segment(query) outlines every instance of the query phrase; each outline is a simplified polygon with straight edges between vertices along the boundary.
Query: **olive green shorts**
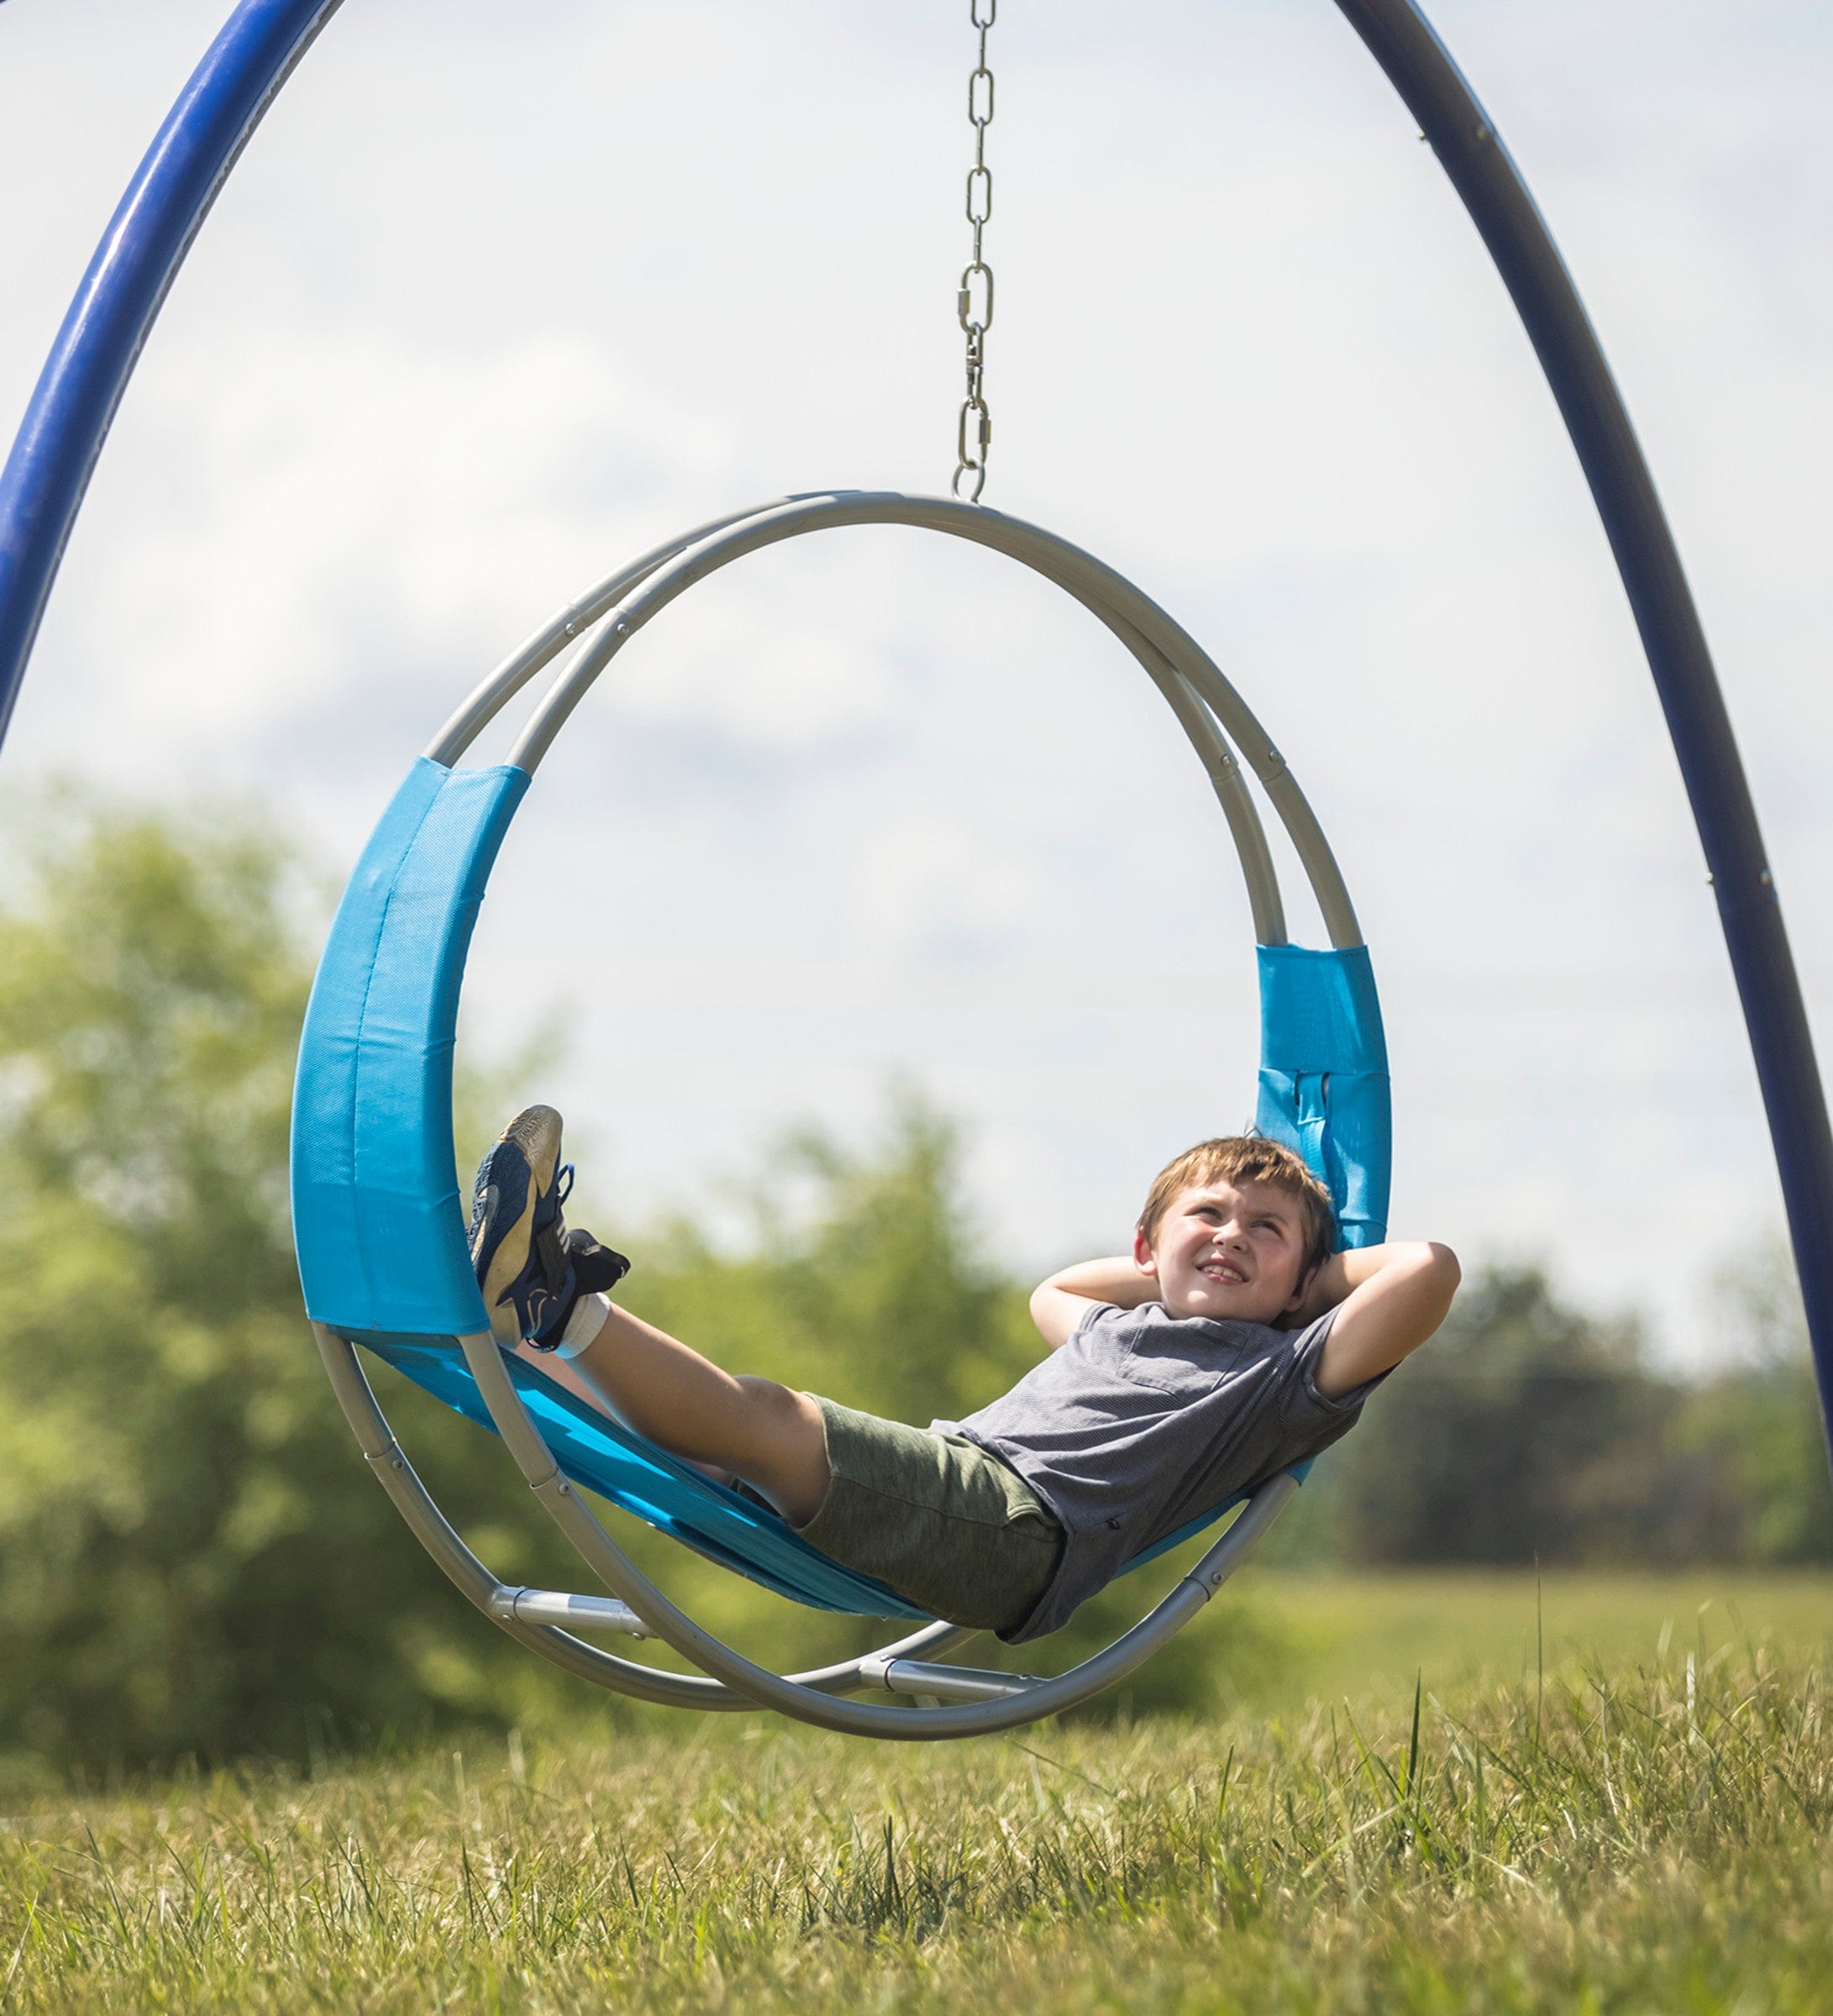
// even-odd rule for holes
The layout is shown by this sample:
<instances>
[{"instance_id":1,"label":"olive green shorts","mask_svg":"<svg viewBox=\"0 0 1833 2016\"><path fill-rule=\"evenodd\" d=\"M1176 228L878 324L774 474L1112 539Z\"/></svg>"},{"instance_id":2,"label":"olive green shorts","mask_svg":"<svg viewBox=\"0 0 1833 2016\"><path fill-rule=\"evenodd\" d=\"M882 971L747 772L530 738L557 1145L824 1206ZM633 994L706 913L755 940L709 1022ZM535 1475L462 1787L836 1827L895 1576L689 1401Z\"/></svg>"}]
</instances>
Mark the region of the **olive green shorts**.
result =
<instances>
[{"instance_id":1,"label":"olive green shorts","mask_svg":"<svg viewBox=\"0 0 1833 2016\"><path fill-rule=\"evenodd\" d=\"M952 1623L987 1630L1014 1629L1033 1610L1052 1580L1062 1548L1064 1529L1022 1478L1010 1467L963 1436L935 1433L857 1411L812 1394L822 1415L832 1483L817 1513L799 1532L811 1544L848 1567L885 1583L915 1605Z\"/></svg>"}]
</instances>

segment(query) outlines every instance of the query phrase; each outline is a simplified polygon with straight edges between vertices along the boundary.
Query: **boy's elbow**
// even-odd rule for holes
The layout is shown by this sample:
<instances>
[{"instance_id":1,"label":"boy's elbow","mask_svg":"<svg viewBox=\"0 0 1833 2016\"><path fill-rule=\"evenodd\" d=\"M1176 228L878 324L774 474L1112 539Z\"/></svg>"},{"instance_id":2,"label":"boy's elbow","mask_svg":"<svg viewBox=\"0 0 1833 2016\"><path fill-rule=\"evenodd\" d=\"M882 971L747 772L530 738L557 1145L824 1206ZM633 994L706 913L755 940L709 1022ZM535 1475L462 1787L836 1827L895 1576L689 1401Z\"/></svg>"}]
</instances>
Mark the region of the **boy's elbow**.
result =
<instances>
[{"instance_id":1,"label":"boy's elbow","mask_svg":"<svg viewBox=\"0 0 1833 2016\"><path fill-rule=\"evenodd\" d=\"M1461 1265L1455 1252L1449 1247L1436 1242L1429 1242L1425 1244L1430 1269L1442 1283L1447 1292L1453 1292L1462 1281Z\"/></svg>"},{"instance_id":2,"label":"boy's elbow","mask_svg":"<svg viewBox=\"0 0 1833 2016\"><path fill-rule=\"evenodd\" d=\"M1089 1304L1058 1287L1055 1276L1032 1292L1028 1305L1033 1324L1047 1347L1054 1352L1073 1335Z\"/></svg>"},{"instance_id":3,"label":"boy's elbow","mask_svg":"<svg viewBox=\"0 0 1833 2016\"><path fill-rule=\"evenodd\" d=\"M1028 1307L1032 1322L1043 1339L1053 1347L1060 1340L1060 1309L1062 1293L1056 1286L1054 1277L1033 1289L1029 1299Z\"/></svg>"},{"instance_id":4,"label":"boy's elbow","mask_svg":"<svg viewBox=\"0 0 1833 2016\"><path fill-rule=\"evenodd\" d=\"M1447 1314L1461 1280L1461 1266L1454 1252L1448 1247L1434 1241L1422 1243L1420 1271L1431 1308L1431 1329L1435 1331Z\"/></svg>"}]
</instances>

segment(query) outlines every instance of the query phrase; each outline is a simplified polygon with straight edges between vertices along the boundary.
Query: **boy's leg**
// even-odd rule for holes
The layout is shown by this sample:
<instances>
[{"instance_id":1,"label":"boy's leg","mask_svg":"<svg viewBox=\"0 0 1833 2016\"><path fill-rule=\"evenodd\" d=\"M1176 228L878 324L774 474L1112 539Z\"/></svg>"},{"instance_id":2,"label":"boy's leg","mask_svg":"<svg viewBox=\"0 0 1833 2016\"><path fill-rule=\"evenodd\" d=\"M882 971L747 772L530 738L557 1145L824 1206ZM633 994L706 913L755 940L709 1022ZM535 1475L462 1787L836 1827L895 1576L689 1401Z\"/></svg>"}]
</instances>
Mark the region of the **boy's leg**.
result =
<instances>
[{"instance_id":1,"label":"boy's leg","mask_svg":"<svg viewBox=\"0 0 1833 2016\"><path fill-rule=\"evenodd\" d=\"M603 1326L584 1348L569 1345L570 1368L632 1429L688 1461L719 1466L734 1473L769 1499L791 1523L802 1525L813 1518L826 1496L830 1479L822 1415L811 1397L765 1378L728 1373L677 1339L608 1303Z\"/></svg>"}]
</instances>

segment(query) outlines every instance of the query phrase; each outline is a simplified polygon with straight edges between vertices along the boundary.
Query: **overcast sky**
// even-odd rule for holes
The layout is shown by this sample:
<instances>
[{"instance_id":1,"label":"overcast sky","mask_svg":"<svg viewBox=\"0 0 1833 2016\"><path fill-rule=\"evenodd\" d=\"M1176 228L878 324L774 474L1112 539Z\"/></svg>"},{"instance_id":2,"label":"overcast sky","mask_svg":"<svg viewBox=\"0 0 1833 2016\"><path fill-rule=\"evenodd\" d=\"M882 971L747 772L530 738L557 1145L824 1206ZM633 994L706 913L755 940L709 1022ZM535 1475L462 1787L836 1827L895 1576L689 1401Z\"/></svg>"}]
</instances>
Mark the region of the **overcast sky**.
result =
<instances>
[{"instance_id":1,"label":"overcast sky","mask_svg":"<svg viewBox=\"0 0 1833 2016\"><path fill-rule=\"evenodd\" d=\"M1384 984L1396 1086L1395 1227L1480 1256L1543 1257L1587 1299L1650 1310L1670 1353L1709 1357L1706 1281L1780 1221L1766 1131L1702 860L1636 638L1573 454L1505 295L1428 149L1328 0L1006 3L995 30L991 502L1045 522L1127 571L1205 642L1284 748L1345 862ZM970 39L966 6L349 0L259 132L193 252L137 373L55 595L5 758L11 780L76 769L140 794L219 793L264 805L340 874L403 770L467 687L562 601L653 542L731 506L825 485L942 489L952 468ZM1162 704L1104 633L1004 562L916 533L849 531L756 557L666 613L576 715L512 835L475 947L464 1037L486 1057L557 1018L572 1047L536 1089L565 1107L598 1231L680 1203L718 1210L773 1135L811 1117L864 1139L901 1074L963 1121L989 1249L1034 1268L1121 1243L1153 1169L1191 1139L1250 1116L1256 1024L1247 911L1219 816ZM1441 0L1431 13L1526 172L1599 325L1671 512L1729 695L1823 1053L1833 1047L1833 836L1826 653L1833 605L1833 17L1777 0ZM0 429L11 431L102 223L227 0L8 0L0 30Z\"/></svg>"}]
</instances>

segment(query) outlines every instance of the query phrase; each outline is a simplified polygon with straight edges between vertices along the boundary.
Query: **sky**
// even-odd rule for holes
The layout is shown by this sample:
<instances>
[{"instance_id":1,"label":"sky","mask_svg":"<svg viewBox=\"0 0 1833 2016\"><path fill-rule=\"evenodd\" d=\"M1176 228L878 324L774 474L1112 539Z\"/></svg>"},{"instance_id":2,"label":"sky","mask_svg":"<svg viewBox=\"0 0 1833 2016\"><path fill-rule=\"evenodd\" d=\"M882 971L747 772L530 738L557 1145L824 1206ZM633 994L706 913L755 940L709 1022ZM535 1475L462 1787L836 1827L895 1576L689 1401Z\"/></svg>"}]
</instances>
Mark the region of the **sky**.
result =
<instances>
[{"instance_id":1,"label":"sky","mask_svg":"<svg viewBox=\"0 0 1833 2016\"><path fill-rule=\"evenodd\" d=\"M1645 1311L1663 1354L1698 1366L1726 1347L1710 1285L1781 1223L1766 1126L1698 843L1630 616L1573 454L1505 292L1429 150L1333 6L1007 0L994 29L990 503L1047 524L1126 572L1205 643L1284 748L1342 859L1382 983L1396 1089L1395 1234L1446 1238L1472 1262L1540 1260L1588 1304ZM5 753L10 783L75 773L122 795L258 806L339 880L399 778L465 691L559 604L654 543L730 507L822 486L944 489L960 392L967 7L945 6L348 0L256 134L197 244L137 370L69 551ZM1162 702L1098 626L1007 562L914 531L841 531L748 559L670 610L628 649L571 722L511 833L474 946L460 1043L486 1061L557 1032L565 1047L527 1088L565 1110L586 1221L602 1234L680 1208L723 1228L769 1143L806 1121L865 1143L907 1084L961 1123L975 1225L990 1255L1022 1271L1122 1246L1153 1171L1190 1141L1251 1117L1256 1024L1248 911L1220 816ZM1826 643L1833 627L1833 20L1780 0L1442 0L1429 11L1525 172L1597 323L1662 490L1720 669L1823 1056L1833 1047L1833 832ZM0 23L0 428L8 438L113 203L220 18L224 0L7 0Z\"/></svg>"}]
</instances>

